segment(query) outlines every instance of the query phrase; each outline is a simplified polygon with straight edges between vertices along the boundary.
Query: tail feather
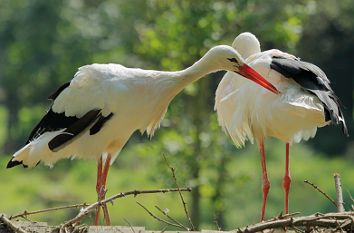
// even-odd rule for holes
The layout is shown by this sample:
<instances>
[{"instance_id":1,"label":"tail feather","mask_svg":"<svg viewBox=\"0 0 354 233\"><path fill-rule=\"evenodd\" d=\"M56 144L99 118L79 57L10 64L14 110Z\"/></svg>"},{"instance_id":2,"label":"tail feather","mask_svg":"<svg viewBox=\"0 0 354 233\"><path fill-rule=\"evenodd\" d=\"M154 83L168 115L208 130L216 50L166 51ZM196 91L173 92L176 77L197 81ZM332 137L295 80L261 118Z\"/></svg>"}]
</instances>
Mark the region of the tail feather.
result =
<instances>
[{"instance_id":1,"label":"tail feather","mask_svg":"<svg viewBox=\"0 0 354 233\"><path fill-rule=\"evenodd\" d=\"M15 158L12 158L8 163L6 167L7 168L11 168L22 164L24 168L27 168L28 166L24 164L23 165L23 161L12 160Z\"/></svg>"},{"instance_id":2,"label":"tail feather","mask_svg":"<svg viewBox=\"0 0 354 233\"><path fill-rule=\"evenodd\" d=\"M27 144L27 145L15 153L12 158L8 163L6 167L7 168L11 168L22 164L23 166L23 167L27 168L29 166L33 166L37 164L39 162L37 161L30 161L29 153L30 151L30 144Z\"/></svg>"}]
</instances>

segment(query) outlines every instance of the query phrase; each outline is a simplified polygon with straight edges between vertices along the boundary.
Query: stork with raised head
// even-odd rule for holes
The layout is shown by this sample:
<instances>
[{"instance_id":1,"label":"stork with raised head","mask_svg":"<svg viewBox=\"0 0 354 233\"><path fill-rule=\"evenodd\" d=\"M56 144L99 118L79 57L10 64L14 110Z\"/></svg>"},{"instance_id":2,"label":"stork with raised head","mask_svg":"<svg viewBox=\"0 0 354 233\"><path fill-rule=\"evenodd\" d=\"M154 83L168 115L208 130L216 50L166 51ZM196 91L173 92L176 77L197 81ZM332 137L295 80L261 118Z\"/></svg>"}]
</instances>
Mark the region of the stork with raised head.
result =
<instances>
[{"instance_id":1,"label":"stork with raised head","mask_svg":"<svg viewBox=\"0 0 354 233\"><path fill-rule=\"evenodd\" d=\"M142 133L146 132L148 136L153 136L154 132L159 126L170 102L186 85L199 79L209 73L221 70L226 70L238 73L275 93L279 91L246 64L238 52L231 47L221 45L212 48L198 61L188 68L182 71L170 72L127 68L118 64L94 64L80 67L72 80L61 87L49 97L53 102L49 110L32 131L24 147L15 153L7 165L8 169L21 164L26 167L32 167L41 162L51 166L59 159L73 157L98 160L98 164L96 188L99 200L104 200L106 191L106 181L109 168L133 132L138 130ZM105 222L108 226L110 222L107 206L102 205ZM96 211L95 225L98 225L100 206Z\"/></svg>"},{"instance_id":2,"label":"stork with raised head","mask_svg":"<svg viewBox=\"0 0 354 233\"><path fill-rule=\"evenodd\" d=\"M216 91L216 99L215 108L217 112L219 124L232 139L236 147L243 147L248 139L252 144L255 140L259 144L261 156L263 197L262 204L261 220L264 220L267 197L270 185L267 175L264 143L265 137L274 137L286 143L285 172L283 179L283 188L285 193L284 212L288 214L288 198L291 181L289 163L289 151L291 143L297 143L303 140L307 140L315 136L317 128L325 126L331 123L340 124L345 135L349 135L338 99L330 86L330 82L323 71L315 65L301 60L293 55L274 49L261 52L259 41L252 33L243 33L236 37L232 45L237 50L247 63L269 81L280 91L280 95L271 94L248 81L235 78L238 74L227 72L220 83Z\"/></svg>"}]
</instances>

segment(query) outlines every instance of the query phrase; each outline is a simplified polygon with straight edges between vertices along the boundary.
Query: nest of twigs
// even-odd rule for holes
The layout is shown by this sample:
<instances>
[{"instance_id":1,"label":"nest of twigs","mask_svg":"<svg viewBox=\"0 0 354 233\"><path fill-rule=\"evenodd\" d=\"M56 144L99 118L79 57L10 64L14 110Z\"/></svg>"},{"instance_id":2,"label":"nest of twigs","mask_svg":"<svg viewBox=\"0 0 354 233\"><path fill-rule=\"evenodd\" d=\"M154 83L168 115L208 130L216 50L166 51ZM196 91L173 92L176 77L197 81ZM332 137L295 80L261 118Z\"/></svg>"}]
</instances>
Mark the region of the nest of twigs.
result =
<instances>
[{"instance_id":1,"label":"nest of twigs","mask_svg":"<svg viewBox=\"0 0 354 233\"><path fill-rule=\"evenodd\" d=\"M299 213L297 213L286 215L280 215L270 220L259 223L234 230L235 233L239 233L268 232L330 232L354 232L354 211L349 212L333 213L329 213L325 214L319 213L307 216L293 217Z\"/></svg>"}]
</instances>

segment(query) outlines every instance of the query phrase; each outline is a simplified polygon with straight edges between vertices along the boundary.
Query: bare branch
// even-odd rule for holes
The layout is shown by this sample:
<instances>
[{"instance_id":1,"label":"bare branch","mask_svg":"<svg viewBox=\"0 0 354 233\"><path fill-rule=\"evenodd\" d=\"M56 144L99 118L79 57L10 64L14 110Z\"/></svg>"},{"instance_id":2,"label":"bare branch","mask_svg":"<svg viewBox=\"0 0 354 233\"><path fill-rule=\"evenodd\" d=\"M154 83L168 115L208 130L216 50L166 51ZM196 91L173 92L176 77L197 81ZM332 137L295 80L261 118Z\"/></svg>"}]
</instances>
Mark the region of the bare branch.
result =
<instances>
[{"instance_id":1,"label":"bare branch","mask_svg":"<svg viewBox=\"0 0 354 233\"><path fill-rule=\"evenodd\" d=\"M0 217L0 222L4 223L7 226L12 230L17 233L29 233L20 227L18 227L12 223L10 219L9 219L3 214L1 214Z\"/></svg>"},{"instance_id":2,"label":"bare branch","mask_svg":"<svg viewBox=\"0 0 354 233\"><path fill-rule=\"evenodd\" d=\"M185 201L181 192L179 192L179 195L184 208L184 211L187 218L191 227L191 229L189 230L194 231L195 229L195 228L188 211L187 205ZM166 154L162 154L167 165L171 171L173 178L175 182L176 187L179 189L179 187L175 173L175 169L171 166L170 165L165 155Z\"/></svg>"},{"instance_id":3,"label":"bare branch","mask_svg":"<svg viewBox=\"0 0 354 233\"><path fill-rule=\"evenodd\" d=\"M37 214L47 212L62 210L64 209L77 208L87 207L89 205L85 203L82 204L77 204L64 206L60 207L56 207L39 210L33 211L25 211L22 213L20 213L12 216L11 215L9 219L11 220L13 219L22 217L23 218L28 218L26 217L30 215Z\"/></svg>"},{"instance_id":4,"label":"bare branch","mask_svg":"<svg viewBox=\"0 0 354 233\"><path fill-rule=\"evenodd\" d=\"M168 225L184 229L184 228L176 224L160 218L152 213L152 212L148 210L145 206L138 202L136 203L141 206L147 213L155 219Z\"/></svg>"},{"instance_id":5,"label":"bare branch","mask_svg":"<svg viewBox=\"0 0 354 233\"><path fill-rule=\"evenodd\" d=\"M157 206L154 207L169 219L173 222L178 225L183 229L188 230L186 231L190 231L190 229L182 224L182 223L173 218L169 215L168 214L167 212L162 210L162 209Z\"/></svg>"},{"instance_id":6,"label":"bare branch","mask_svg":"<svg viewBox=\"0 0 354 233\"><path fill-rule=\"evenodd\" d=\"M344 206L343 196L342 192L342 188L341 184L340 175L337 173L334 174L334 178L336 193L336 201L337 211L339 212L343 212L345 211Z\"/></svg>"},{"instance_id":7,"label":"bare branch","mask_svg":"<svg viewBox=\"0 0 354 233\"><path fill-rule=\"evenodd\" d=\"M297 231L301 230L300 227L306 228L311 227L319 227L336 229L339 228L342 230L347 230L349 233L354 227L354 212L344 212L340 213L330 213L318 216L317 214L303 217L293 217L285 219L276 219L264 222L241 228L235 229L234 232L239 233L250 233L259 232L267 229L282 228L288 228L286 229L293 228L297 230Z\"/></svg>"},{"instance_id":8,"label":"bare branch","mask_svg":"<svg viewBox=\"0 0 354 233\"><path fill-rule=\"evenodd\" d=\"M216 214L215 216L214 214L214 218L213 222L214 222L216 226L218 231L221 231L222 229L219 224L217 218Z\"/></svg>"},{"instance_id":9,"label":"bare branch","mask_svg":"<svg viewBox=\"0 0 354 233\"><path fill-rule=\"evenodd\" d=\"M319 188L319 187L312 183L308 180L304 180L304 182L308 184L314 188L316 190L326 197L331 203L337 207L336 202L327 194Z\"/></svg>"},{"instance_id":10,"label":"bare branch","mask_svg":"<svg viewBox=\"0 0 354 233\"><path fill-rule=\"evenodd\" d=\"M126 192L122 192L114 195L101 201L96 202L88 206L80 211L78 215L71 219L60 225L56 230L60 229L64 229L67 227L79 222L80 220L86 216L98 206L102 205L109 202L113 202L115 199L122 198L127 196L132 195L135 197L138 195L143 194L159 193L176 192L186 191L190 192L192 188L181 188L175 189L177 188L174 188L170 189L166 189L146 190L135 190Z\"/></svg>"},{"instance_id":11,"label":"bare branch","mask_svg":"<svg viewBox=\"0 0 354 233\"><path fill-rule=\"evenodd\" d=\"M352 202L351 207L352 211L354 211L354 200L350 192L348 191L347 191L350 198Z\"/></svg>"},{"instance_id":12,"label":"bare branch","mask_svg":"<svg viewBox=\"0 0 354 233\"><path fill-rule=\"evenodd\" d=\"M134 229L131 224L127 219L123 218L123 219L129 226L133 233L136 233Z\"/></svg>"}]
</instances>

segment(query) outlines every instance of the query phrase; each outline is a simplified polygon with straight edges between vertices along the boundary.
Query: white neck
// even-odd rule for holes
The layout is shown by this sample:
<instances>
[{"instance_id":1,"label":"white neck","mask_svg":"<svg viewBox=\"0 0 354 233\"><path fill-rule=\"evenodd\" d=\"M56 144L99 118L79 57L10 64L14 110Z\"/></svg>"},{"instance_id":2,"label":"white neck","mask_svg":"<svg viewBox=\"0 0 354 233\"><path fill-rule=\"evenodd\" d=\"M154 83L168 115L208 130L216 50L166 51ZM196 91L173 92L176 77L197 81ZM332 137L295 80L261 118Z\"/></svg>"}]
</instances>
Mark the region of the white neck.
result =
<instances>
[{"instance_id":1,"label":"white neck","mask_svg":"<svg viewBox=\"0 0 354 233\"><path fill-rule=\"evenodd\" d=\"M170 72L160 72L161 76L165 76L160 78L160 80L165 83L170 83L170 87L175 89L179 92L189 84L194 82L205 76L210 73L216 72L223 69L217 67L219 66L215 63L210 62L209 56L205 56L196 62L191 66L185 69L180 71Z\"/></svg>"}]
</instances>

